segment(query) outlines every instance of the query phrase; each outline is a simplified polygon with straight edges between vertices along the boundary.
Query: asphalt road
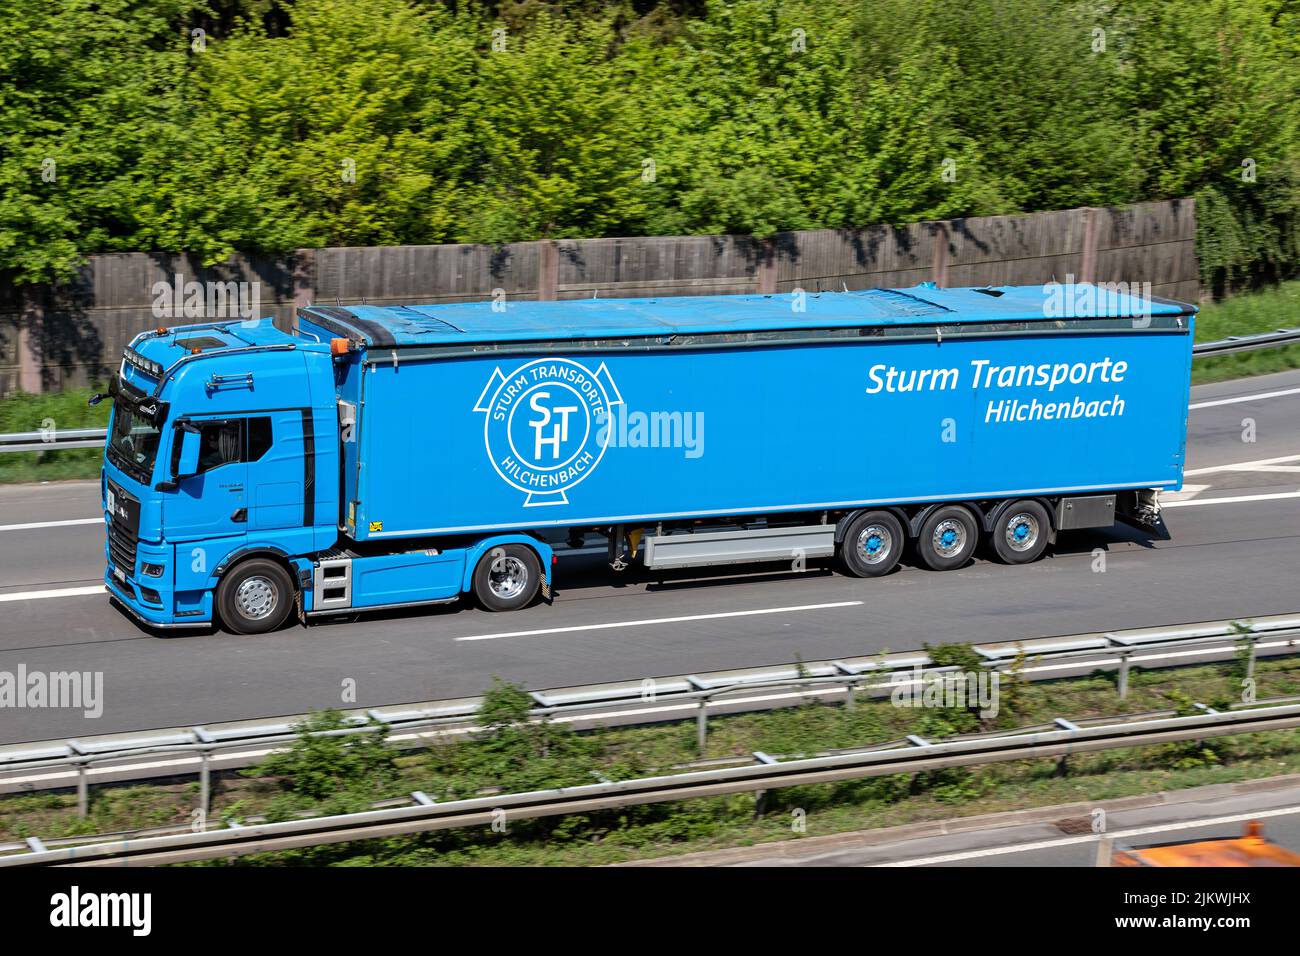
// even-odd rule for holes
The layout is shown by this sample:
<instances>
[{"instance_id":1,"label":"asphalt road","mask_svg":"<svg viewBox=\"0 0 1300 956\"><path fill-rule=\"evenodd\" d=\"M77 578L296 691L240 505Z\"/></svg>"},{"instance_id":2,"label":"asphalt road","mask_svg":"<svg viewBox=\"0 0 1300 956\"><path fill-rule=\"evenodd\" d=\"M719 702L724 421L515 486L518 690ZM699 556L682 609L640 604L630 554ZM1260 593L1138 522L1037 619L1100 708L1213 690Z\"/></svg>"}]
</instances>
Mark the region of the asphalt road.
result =
<instances>
[{"instance_id":1,"label":"asphalt road","mask_svg":"<svg viewBox=\"0 0 1300 956\"><path fill-rule=\"evenodd\" d=\"M96 482L0 487L0 671L103 671L105 708L97 719L72 709L1 709L0 743L292 714L329 706L368 706L479 694L495 675L536 688L647 677L917 648L924 642L999 640L1298 611L1300 601L1300 371L1195 388L1189 435L1188 489L1166 514L1173 540L1154 542L1126 529L1064 536L1053 554L1029 567L1010 568L981 560L963 569L939 574L910 565L881 580L857 580L816 568L797 574L783 568L729 574L680 572L664 581L610 573L598 554L562 557L557 602L506 616L457 607L376 615L252 637L203 632L164 637L142 631L98 593L74 593L100 584L103 558ZM1243 441L1244 419L1253 420L1253 442ZM342 700L348 682L355 682L356 700ZM1098 570L1094 549L1105 553L1105 571Z\"/></svg>"}]
</instances>

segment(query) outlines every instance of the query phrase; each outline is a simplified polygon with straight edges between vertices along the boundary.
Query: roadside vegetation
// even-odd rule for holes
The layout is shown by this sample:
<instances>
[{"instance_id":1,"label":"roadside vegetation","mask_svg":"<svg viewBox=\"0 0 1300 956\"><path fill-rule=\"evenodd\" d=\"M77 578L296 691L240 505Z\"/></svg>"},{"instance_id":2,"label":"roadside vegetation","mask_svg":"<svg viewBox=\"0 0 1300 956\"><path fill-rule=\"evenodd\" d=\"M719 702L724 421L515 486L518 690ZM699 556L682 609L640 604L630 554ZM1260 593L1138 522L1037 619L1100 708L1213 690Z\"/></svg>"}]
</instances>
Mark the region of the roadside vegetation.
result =
<instances>
[{"instance_id":1,"label":"roadside vegetation","mask_svg":"<svg viewBox=\"0 0 1300 956\"><path fill-rule=\"evenodd\" d=\"M107 426L111 405L105 401L94 407L87 406L87 398L104 388L81 388L36 395L18 392L0 400L0 433L38 432L62 429L103 428ZM0 454L0 483L32 482L74 479L98 478L102 450L94 448Z\"/></svg>"},{"instance_id":2,"label":"roadside vegetation","mask_svg":"<svg viewBox=\"0 0 1300 956\"><path fill-rule=\"evenodd\" d=\"M301 738L292 748L246 771L222 773L214 790L212 823L360 811L381 800L405 800L417 789L442 802L476 795L577 785L682 770L694 760L745 757L757 750L785 757L896 740L912 732L931 739L998 727L1036 725L1062 715L1074 719L1161 710L1191 714L1196 702L1224 708L1240 694L1243 664L1235 662L1177 670L1132 673L1128 701L1118 700L1113 674L1039 685L1004 679L999 716L986 722L967 710L898 708L888 700L860 698L855 708L815 703L775 711L712 718L705 753L697 753L694 722L573 732L565 724L525 722L530 700L518 687L497 682L486 694L478 735L448 739L425 750L391 751L384 746L384 730L342 738ZM1300 730L1072 756L1063 774L1056 760L1036 760L772 791L758 816L753 793L533 821L509 821L503 834L486 827L299 850L236 860L229 865L589 865L984 813L1148 793L1300 772ZM78 819L74 792L0 797L0 842L189 824L199 787L192 779L166 785L107 785L92 788L90 816ZM1300 694L1300 658L1259 661L1255 673L1260 699ZM303 729L320 730L342 726L342 714L326 710L309 717ZM807 821L803 833L791 828L797 810ZM960 662L962 647L935 649Z\"/></svg>"},{"instance_id":3,"label":"roadside vegetation","mask_svg":"<svg viewBox=\"0 0 1300 956\"><path fill-rule=\"evenodd\" d=\"M1300 281L1292 280L1269 289L1204 305L1195 319L1195 334L1198 342L1279 330L1300 328ZM1196 360L1193 364L1193 383L1198 384L1300 368L1300 345L1281 348L1272 348Z\"/></svg>"},{"instance_id":4,"label":"roadside vegetation","mask_svg":"<svg viewBox=\"0 0 1300 956\"><path fill-rule=\"evenodd\" d=\"M1215 295L1295 275L1300 263L1300 12L1292 0L1135 0L1118 4L1055 3L1050 0L781 0L104 0L94 3L9 0L0 28L0 267L17 285L70 277L87 254L120 251L185 252L212 264L233 252L276 254L302 247L516 241L550 238L723 233L752 234L1195 198L1202 284Z\"/></svg>"}]
</instances>

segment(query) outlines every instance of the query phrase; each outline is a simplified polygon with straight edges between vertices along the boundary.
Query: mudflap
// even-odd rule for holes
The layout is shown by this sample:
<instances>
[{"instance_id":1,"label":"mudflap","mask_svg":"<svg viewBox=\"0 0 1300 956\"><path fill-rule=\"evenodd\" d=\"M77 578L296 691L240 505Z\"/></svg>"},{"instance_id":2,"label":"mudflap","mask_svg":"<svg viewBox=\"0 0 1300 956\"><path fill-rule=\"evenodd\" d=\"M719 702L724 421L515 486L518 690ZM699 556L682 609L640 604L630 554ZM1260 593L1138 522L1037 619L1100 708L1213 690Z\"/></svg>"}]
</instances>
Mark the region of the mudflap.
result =
<instances>
[{"instance_id":1,"label":"mudflap","mask_svg":"<svg viewBox=\"0 0 1300 956\"><path fill-rule=\"evenodd\" d=\"M1119 500L1117 510L1117 518L1130 526L1142 531L1159 540L1170 540L1171 536L1158 501L1158 491L1148 489L1122 495Z\"/></svg>"}]
</instances>

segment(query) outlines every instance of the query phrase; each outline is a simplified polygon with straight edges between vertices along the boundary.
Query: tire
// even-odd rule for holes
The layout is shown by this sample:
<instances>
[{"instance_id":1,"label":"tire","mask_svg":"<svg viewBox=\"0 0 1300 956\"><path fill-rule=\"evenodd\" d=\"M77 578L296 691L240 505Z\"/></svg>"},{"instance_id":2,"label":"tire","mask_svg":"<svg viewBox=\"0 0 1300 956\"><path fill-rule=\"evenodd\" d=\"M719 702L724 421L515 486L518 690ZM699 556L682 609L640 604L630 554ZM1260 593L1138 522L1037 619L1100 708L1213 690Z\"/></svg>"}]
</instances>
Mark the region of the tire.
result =
<instances>
[{"instance_id":1,"label":"tire","mask_svg":"<svg viewBox=\"0 0 1300 956\"><path fill-rule=\"evenodd\" d=\"M923 524L917 540L917 550L923 562L932 570L941 571L954 569L963 565L969 561L978 543L978 526L972 513L966 508L954 505L941 507L932 513Z\"/></svg>"},{"instance_id":2,"label":"tire","mask_svg":"<svg viewBox=\"0 0 1300 956\"><path fill-rule=\"evenodd\" d=\"M858 577L874 577L886 575L897 566L901 558L906 538L901 522L891 513L886 511L871 511L862 514L852 520L846 529L839 550L840 563L848 574Z\"/></svg>"},{"instance_id":3,"label":"tire","mask_svg":"<svg viewBox=\"0 0 1300 956\"><path fill-rule=\"evenodd\" d=\"M1002 511L990 534L990 542L994 553L1000 561L1011 565L1029 563L1040 557L1046 548L1050 533L1050 521L1047 511L1040 502L1030 500L1017 500Z\"/></svg>"},{"instance_id":4,"label":"tire","mask_svg":"<svg viewBox=\"0 0 1300 956\"><path fill-rule=\"evenodd\" d=\"M266 559L251 559L236 566L223 577L216 591L216 601L219 617L227 629L238 634L258 634L273 631L284 623L293 607L293 583L287 571L277 562Z\"/></svg>"},{"instance_id":5,"label":"tire","mask_svg":"<svg viewBox=\"0 0 1300 956\"><path fill-rule=\"evenodd\" d=\"M473 576L473 591L480 605L487 611L510 611L520 609L532 603L541 588L542 568L535 551L525 545L511 544L491 548L480 557Z\"/></svg>"}]
</instances>

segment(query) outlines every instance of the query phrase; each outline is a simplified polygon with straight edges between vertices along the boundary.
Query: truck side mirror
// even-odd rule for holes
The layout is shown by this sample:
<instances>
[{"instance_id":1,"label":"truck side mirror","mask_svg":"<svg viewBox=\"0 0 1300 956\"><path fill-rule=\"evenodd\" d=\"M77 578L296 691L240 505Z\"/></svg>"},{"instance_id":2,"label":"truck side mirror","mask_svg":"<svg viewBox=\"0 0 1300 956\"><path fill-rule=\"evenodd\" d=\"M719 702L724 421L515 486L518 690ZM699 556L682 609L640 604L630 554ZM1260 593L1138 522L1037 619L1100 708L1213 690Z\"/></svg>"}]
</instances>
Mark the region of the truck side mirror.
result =
<instances>
[{"instance_id":1,"label":"truck side mirror","mask_svg":"<svg viewBox=\"0 0 1300 956\"><path fill-rule=\"evenodd\" d=\"M180 438L181 442L181 448L174 475L175 478L183 478L196 474L199 469L200 435L198 431L182 426Z\"/></svg>"}]
</instances>

